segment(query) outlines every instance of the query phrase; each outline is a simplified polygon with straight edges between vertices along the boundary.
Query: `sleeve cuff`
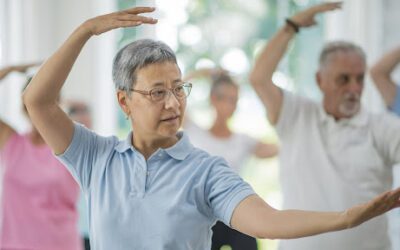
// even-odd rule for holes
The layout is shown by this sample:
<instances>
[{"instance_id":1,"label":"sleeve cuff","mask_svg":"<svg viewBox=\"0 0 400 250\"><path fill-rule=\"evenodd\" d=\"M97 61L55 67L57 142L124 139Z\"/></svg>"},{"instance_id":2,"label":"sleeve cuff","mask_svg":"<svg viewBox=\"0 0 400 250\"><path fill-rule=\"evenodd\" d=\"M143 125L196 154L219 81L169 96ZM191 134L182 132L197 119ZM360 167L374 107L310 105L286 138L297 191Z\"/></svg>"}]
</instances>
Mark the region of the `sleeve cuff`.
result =
<instances>
[{"instance_id":1,"label":"sleeve cuff","mask_svg":"<svg viewBox=\"0 0 400 250\"><path fill-rule=\"evenodd\" d=\"M242 201L249 196L255 194L254 190L249 186L239 191L233 195L232 196L226 206L225 212L223 218L223 222L231 227L231 224L230 224L233 213L235 209L239 204Z\"/></svg>"}]
</instances>

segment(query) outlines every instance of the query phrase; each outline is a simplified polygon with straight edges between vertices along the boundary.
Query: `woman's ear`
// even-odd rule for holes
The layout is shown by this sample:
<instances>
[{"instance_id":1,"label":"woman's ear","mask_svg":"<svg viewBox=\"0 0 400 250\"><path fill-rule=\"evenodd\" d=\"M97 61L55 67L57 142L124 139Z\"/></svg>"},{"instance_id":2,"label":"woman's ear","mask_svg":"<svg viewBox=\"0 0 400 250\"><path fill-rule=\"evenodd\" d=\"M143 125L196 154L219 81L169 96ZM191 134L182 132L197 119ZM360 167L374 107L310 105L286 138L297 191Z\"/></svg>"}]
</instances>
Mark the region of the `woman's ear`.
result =
<instances>
[{"instance_id":1,"label":"woman's ear","mask_svg":"<svg viewBox=\"0 0 400 250\"><path fill-rule=\"evenodd\" d=\"M129 116L131 112L129 107L128 102L129 97L126 91L120 90L118 90L117 93L117 98L119 105L122 109L124 113L128 116Z\"/></svg>"}]
</instances>

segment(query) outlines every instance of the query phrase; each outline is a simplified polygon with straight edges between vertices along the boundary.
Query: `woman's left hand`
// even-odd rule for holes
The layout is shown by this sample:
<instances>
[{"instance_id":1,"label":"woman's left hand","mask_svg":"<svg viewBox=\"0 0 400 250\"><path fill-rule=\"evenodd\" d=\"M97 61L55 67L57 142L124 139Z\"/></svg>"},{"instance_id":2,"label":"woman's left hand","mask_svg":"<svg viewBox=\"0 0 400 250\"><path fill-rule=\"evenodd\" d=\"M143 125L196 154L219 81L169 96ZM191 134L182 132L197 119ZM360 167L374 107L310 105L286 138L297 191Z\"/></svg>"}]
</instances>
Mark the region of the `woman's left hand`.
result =
<instances>
[{"instance_id":1,"label":"woman's left hand","mask_svg":"<svg viewBox=\"0 0 400 250\"><path fill-rule=\"evenodd\" d=\"M137 26L143 24L155 24L158 20L153 18L140 15L140 14L153 12L156 9L153 7L135 7L129 9L95 17L86 21L84 25L92 35L99 35L105 32L109 31L113 29L125 27L132 27Z\"/></svg>"},{"instance_id":2,"label":"woman's left hand","mask_svg":"<svg viewBox=\"0 0 400 250\"><path fill-rule=\"evenodd\" d=\"M347 227L351 228L361 224L366 221L382 214L390 210L400 206L400 188L383 193L377 197L366 203L359 205L353 207L348 209L344 213L345 219L347 223Z\"/></svg>"}]
</instances>

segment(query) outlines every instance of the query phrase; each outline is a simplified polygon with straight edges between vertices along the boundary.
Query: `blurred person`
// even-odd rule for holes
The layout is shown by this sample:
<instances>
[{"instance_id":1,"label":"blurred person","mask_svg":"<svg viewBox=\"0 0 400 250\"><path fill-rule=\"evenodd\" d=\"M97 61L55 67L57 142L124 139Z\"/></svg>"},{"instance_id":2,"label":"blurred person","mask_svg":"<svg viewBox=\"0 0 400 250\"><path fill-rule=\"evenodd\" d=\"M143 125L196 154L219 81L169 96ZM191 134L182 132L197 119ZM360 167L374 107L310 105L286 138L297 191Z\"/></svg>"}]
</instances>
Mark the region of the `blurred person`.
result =
<instances>
[{"instance_id":1,"label":"blurred person","mask_svg":"<svg viewBox=\"0 0 400 250\"><path fill-rule=\"evenodd\" d=\"M65 102L66 112L70 118L74 121L79 123L83 125L87 128L92 128L92 121L90 109L88 105L84 102L76 100L69 100ZM80 235L82 236L85 250L90 250L89 229L89 224L87 212L86 200L83 193L81 192L78 204L79 219L78 222Z\"/></svg>"},{"instance_id":2,"label":"blurred person","mask_svg":"<svg viewBox=\"0 0 400 250\"><path fill-rule=\"evenodd\" d=\"M239 94L239 87L227 72L219 68L208 68L194 71L187 75L184 80L189 80L202 77L211 80L210 102L215 112L215 118L211 127L207 130L202 128L196 124L187 116L185 117L184 128L194 146L204 150L210 154L223 157L232 168L239 174L246 160L253 155L259 158L268 158L276 156L278 149L276 145L263 143L245 134L233 132L229 127L228 122L236 110ZM213 228L212 245L211 249L220 249L223 245L228 245L234 250L238 250L242 249L247 250L257 249L257 244L256 239L230 228L219 220Z\"/></svg>"},{"instance_id":3,"label":"blurred person","mask_svg":"<svg viewBox=\"0 0 400 250\"><path fill-rule=\"evenodd\" d=\"M389 109L398 115L400 115L400 85L396 84L394 79L392 79L392 74L396 67L400 62L400 46L387 53L381 58L371 67L370 72L372 78L375 85L383 98L384 102L388 109Z\"/></svg>"},{"instance_id":4,"label":"blurred person","mask_svg":"<svg viewBox=\"0 0 400 250\"><path fill-rule=\"evenodd\" d=\"M342 211L324 212L293 210L276 210L255 194L251 187L238 176L221 157L211 156L204 151L192 146L185 132L178 132L183 120L187 98L191 89L191 83L183 82L174 52L164 43L146 39L138 40L127 45L118 52L114 60L113 75L118 103L131 123L132 131L125 140L119 141L115 136L103 137L73 122L58 105L56 100L73 65L85 44L91 37L120 27L134 27L143 24L155 24L158 20L141 15L156 10L151 7L137 7L91 18L80 25L63 44L42 66L24 93L23 99L33 122L57 156L80 184L88 200L91 244L95 250L122 249L209 249L211 245L211 228L217 219L245 234L262 238L295 238L354 227L400 205L400 189L386 192L369 201Z\"/></svg>"},{"instance_id":5,"label":"blurred person","mask_svg":"<svg viewBox=\"0 0 400 250\"><path fill-rule=\"evenodd\" d=\"M280 140L280 178L284 200L282 209L320 210L324 211L341 210L355 203L361 203L366 201L385 190L391 188L392 178L391 166L400 162L400 120L389 114L372 114L361 108L360 99L363 90L366 61L364 53L360 47L348 42L331 42L325 45L320 55L319 68L316 74L316 81L323 95L322 104L278 88L272 81L273 73L284 55L290 41L300 29L315 25L315 14L340 7L341 2L317 5L297 13L287 20L285 25L270 39L258 58L250 75L251 84L266 107L269 122L275 126ZM391 249L391 244L388 235L387 218L382 216L351 230L295 240L285 240L280 243L280 249L285 250L295 249L300 250L338 250L371 249L378 250Z\"/></svg>"},{"instance_id":6,"label":"blurred person","mask_svg":"<svg viewBox=\"0 0 400 250\"><path fill-rule=\"evenodd\" d=\"M370 74L372 78L375 85L383 98L385 104L388 109L393 112L399 116L400 114L400 87L398 84L396 85L395 81L392 77L393 72L400 62L400 47L398 47L388 52L373 65L370 70ZM400 249L400 215L399 211L394 211L389 214L389 223L391 231L391 237L393 249ZM393 168L393 187L398 187L400 184L400 165Z\"/></svg>"},{"instance_id":7,"label":"blurred person","mask_svg":"<svg viewBox=\"0 0 400 250\"><path fill-rule=\"evenodd\" d=\"M0 158L3 175L3 193L1 202L2 220L0 235L0 249L9 250L19 249L30 250L51 250L55 249L64 250L79 250L83 248L77 229L77 215L76 204L79 192L79 187L70 174L54 156L34 125L28 133L20 134L9 125L0 119ZM4 78L13 71L24 72L36 64L6 67L0 70L0 79Z\"/></svg>"}]
</instances>

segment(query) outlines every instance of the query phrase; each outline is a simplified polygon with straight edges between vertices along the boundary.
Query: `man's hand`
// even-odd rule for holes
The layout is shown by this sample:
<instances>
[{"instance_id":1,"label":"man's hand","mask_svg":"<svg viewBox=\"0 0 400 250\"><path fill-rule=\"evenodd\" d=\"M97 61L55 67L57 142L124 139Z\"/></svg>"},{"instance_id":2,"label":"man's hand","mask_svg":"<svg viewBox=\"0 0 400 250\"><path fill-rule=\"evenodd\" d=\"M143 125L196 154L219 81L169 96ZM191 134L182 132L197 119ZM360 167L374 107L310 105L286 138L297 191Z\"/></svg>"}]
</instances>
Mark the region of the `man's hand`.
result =
<instances>
[{"instance_id":1,"label":"man's hand","mask_svg":"<svg viewBox=\"0 0 400 250\"><path fill-rule=\"evenodd\" d=\"M300 27L308 27L312 26L316 24L315 17L317 14L326 12L338 9L340 9L342 5L342 2L333 2L329 3L325 3L317 5L314 6L304 10L297 13L289 19L291 20Z\"/></svg>"}]
</instances>

